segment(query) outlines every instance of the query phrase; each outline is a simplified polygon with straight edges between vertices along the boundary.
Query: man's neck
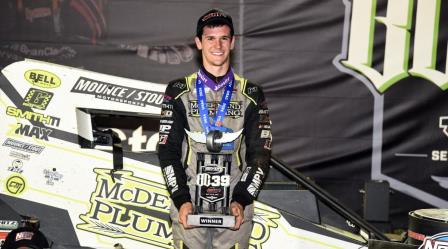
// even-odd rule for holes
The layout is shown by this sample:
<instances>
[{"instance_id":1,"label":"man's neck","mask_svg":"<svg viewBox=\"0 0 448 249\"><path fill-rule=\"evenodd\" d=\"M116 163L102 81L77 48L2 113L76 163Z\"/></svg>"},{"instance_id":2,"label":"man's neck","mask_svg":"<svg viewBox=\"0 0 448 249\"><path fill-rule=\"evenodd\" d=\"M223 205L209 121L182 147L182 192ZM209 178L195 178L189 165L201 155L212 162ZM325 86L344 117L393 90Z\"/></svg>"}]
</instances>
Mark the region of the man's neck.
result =
<instances>
[{"instance_id":1,"label":"man's neck","mask_svg":"<svg viewBox=\"0 0 448 249\"><path fill-rule=\"evenodd\" d=\"M230 65L227 63L225 65L219 66L215 66L204 64L203 66L207 72L211 74L216 77L220 77L225 75L228 72L229 68Z\"/></svg>"},{"instance_id":2,"label":"man's neck","mask_svg":"<svg viewBox=\"0 0 448 249\"><path fill-rule=\"evenodd\" d=\"M201 66L201 69L209 79L213 81L213 83L218 84L227 74L230 70L230 68L226 69L228 70L220 76L217 76L208 71L204 66Z\"/></svg>"}]
</instances>

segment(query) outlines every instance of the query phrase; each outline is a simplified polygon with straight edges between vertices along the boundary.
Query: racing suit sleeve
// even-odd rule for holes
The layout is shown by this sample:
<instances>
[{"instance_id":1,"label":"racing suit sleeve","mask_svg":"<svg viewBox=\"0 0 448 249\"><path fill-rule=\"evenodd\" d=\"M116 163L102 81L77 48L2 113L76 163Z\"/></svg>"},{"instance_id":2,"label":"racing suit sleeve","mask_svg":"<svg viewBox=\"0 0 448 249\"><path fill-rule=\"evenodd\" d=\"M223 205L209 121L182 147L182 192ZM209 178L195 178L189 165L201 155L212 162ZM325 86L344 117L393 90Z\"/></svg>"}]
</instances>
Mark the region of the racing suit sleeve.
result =
<instances>
[{"instance_id":1,"label":"racing suit sleeve","mask_svg":"<svg viewBox=\"0 0 448 249\"><path fill-rule=\"evenodd\" d=\"M231 200L239 203L244 207L252 203L258 195L269 171L269 163L271 152L271 144L272 140L271 129L271 122L267 105L262 89L255 85L248 83L248 87L251 87L251 94L247 92L245 93L257 102L255 103L251 103L245 111L244 132L246 147L246 153L245 158L247 164L239 181L236 185Z\"/></svg>"},{"instance_id":2,"label":"racing suit sleeve","mask_svg":"<svg viewBox=\"0 0 448 249\"><path fill-rule=\"evenodd\" d=\"M184 128L188 128L185 107L179 97L177 100L176 98L179 94L179 86L185 83L181 81L173 81L168 86L165 92L164 100L162 104L161 117L159 125L159 133L158 154L161 168L171 199L178 210L184 202L191 202L191 197L189 192L189 188L187 184L187 176L181 160L182 160L182 144L185 134ZM173 87L174 85L178 87Z\"/></svg>"}]
</instances>

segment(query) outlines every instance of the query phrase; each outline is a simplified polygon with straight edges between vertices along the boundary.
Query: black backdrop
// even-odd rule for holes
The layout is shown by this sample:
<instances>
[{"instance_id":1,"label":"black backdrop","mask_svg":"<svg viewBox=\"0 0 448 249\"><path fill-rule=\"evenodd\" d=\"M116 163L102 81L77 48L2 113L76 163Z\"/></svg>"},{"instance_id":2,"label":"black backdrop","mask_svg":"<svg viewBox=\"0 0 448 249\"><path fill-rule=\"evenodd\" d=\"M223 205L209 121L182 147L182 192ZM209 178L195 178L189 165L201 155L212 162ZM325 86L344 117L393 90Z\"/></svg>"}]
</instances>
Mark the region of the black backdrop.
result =
<instances>
[{"instance_id":1,"label":"black backdrop","mask_svg":"<svg viewBox=\"0 0 448 249\"><path fill-rule=\"evenodd\" d=\"M359 191L367 180L388 180L394 190L390 210L393 227L407 227L407 211L434 206L448 208L448 175L446 154L448 138L443 129L447 101L443 83L436 84L425 74L411 74L416 43L416 27L420 0L394 0L407 7L394 8L392 1L380 0L275 0L201 0L195 1L169 0L1 0L0 5L0 67L25 58L31 58L149 82L164 83L192 72L197 69L198 57L193 41L197 17L211 7L223 8L233 16L236 30L237 44L232 58L235 71L264 87L268 100L273 122L274 153L291 167L309 176L348 206L361 213L362 196ZM353 61L357 52L349 52L358 44L354 24L358 15L366 17L360 11L370 4L370 25L363 29L370 31L370 57L362 65L384 75L395 64L394 57L401 49L387 49L388 44L398 44L403 41L391 33L401 29L408 35L401 68L403 72L385 89L375 87L374 80L357 66L348 66L340 61ZM445 77L447 27L441 24L447 22L446 1L441 1L440 6L435 6L436 18L435 30L426 30L423 37L433 37L432 50L421 50L423 55L434 56L433 70ZM396 25L395 20L407 15L407 27Z\"/></svg>"}]
</instances>

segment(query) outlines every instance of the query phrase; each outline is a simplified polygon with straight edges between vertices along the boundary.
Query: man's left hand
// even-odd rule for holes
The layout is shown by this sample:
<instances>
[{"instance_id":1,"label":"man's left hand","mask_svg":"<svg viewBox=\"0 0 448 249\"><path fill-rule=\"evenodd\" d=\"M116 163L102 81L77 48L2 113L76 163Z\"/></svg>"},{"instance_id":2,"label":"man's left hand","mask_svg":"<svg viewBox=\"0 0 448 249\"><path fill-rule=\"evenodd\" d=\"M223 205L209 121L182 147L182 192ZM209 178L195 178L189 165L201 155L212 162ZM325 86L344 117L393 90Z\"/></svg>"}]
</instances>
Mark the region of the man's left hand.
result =
<instances>
[{"instance_id":1,"label":"man's left hand","mask_svg":"<svg viewBox=\"0 0 448 249\"><path fill-rule=\"evenodd\" d=\"M230 204L231 215L235 216L235 225L233 228L233 230L238 230L243 222L244 222L244 209L242 205L235 201Z\"/></svg>"}]
</instances>

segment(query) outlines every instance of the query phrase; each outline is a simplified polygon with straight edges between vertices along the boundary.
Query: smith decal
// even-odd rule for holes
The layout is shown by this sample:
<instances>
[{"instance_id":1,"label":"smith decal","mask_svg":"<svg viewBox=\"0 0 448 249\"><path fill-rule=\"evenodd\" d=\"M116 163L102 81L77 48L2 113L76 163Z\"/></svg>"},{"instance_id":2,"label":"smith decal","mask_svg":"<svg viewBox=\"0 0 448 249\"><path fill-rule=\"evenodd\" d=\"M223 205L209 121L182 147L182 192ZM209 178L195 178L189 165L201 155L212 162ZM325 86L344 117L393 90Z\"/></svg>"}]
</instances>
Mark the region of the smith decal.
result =
<instances>
[{"instance_id":1,"label":"smith decal","mask_svg":"<svg viewBox=\"0 0 448 249\"><path fill-rule=\"evenodd\" d=\"M85 214L79 216L84 223L75 226L79 229L105 236L113 238L127 238L163 248L171 248L172 234L169 219L169 213L170 201L166 187L162 184L133 176L133 172L127 171L121 171L114 174L115 180L113 181L110 173L110 169L95 169L94 171L97 175L97 186L90 199L90 210Z\"/></svg>"}]
</instances>

